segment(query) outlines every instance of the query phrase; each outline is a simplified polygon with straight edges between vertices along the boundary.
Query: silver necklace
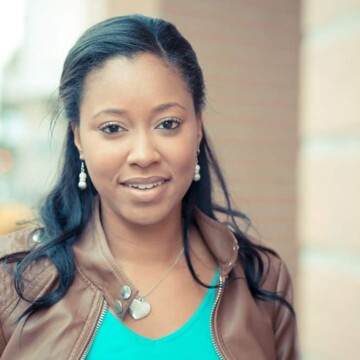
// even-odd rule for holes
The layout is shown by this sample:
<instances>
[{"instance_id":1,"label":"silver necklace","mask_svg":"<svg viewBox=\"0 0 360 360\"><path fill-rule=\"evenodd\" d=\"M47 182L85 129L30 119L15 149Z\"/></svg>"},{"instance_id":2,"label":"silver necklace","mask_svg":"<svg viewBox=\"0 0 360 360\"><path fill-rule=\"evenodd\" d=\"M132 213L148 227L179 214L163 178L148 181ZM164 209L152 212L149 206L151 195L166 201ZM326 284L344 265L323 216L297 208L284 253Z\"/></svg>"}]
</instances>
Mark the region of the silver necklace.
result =
<instances>
[{"instance_id":1,"label":"silver necklace","mask_svg":"<svg viewBox=\"0 0 360 360\"><path fill-rule=\"evenodd\" d=\"M138 294L132 302L129 307L129 313L134 320L139 320L149 315L151 311L151 305L145 298L151 294L165 279L179 262L182 255L184 251L184 248L182 248L173 264L170 267L160 278L146 293L142 295Z\"/></svg>"}]
</instances>

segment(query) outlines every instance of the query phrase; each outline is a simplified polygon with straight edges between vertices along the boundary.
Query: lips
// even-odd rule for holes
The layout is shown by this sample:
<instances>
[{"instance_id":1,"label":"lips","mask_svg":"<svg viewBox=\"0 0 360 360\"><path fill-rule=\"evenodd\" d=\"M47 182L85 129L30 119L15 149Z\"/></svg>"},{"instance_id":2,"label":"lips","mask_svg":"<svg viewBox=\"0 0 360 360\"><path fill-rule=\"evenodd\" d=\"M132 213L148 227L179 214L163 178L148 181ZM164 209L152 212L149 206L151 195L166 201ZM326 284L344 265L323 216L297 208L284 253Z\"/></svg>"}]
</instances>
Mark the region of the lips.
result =
<instances>
[{"instance_id":1,"label":"lips","mask_svg":"<svg viewBox=\"0 0 360 360\"><path fill-rule=\"evenodd\" d=\"M137 189L142 190L149 190L159 186L163 184L167 181L170 180L163 177L155 176L151 176L153 177L141 178L131 178L121 182L121 184L128 187Z\"/></svg>"},{"instance_id":2,"label":"lips","mask_svg":"<svg viewBox=\"0 0 360 360\"><path fill-rule=\"evenodd\" d=\"M127 184L125 185L133 188L136 188L142 190L152 189L153 188L163 184L166 181L159 181L159 182L148 184Z\"/></svg>"}]
</instances>

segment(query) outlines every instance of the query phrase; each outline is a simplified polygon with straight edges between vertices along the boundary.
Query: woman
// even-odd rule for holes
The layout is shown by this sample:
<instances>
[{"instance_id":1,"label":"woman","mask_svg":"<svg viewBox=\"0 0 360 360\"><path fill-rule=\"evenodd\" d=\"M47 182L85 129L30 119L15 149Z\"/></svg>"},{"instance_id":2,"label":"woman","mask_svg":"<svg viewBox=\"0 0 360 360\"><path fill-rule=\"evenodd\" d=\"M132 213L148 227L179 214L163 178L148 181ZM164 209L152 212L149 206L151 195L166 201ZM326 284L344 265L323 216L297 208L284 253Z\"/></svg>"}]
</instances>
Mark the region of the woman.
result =
<instances>
[{"instance_id":1,"label":"woman","mask_svg":"<svg viewBox=\"0 0 360 360\"><path fill-rule=\"evenodd\" d=\"M58 182L40 209L40 227L11 234L1 239L1 313L0 351L3 359L115 359L131 355L137 359L219 359L295 359L295 320L291 302L291 282L285 265L273 251L254 244L237 226L235 216L245 216L232 210L223 177L206 138L202 118L205 101L203 76L192 48L171 23L137 15L109 19L87 30L70 51L64 65L59 92L65 115L69 122L62 171ZM214 205L212 197L212 177L218 181L226 203L224 208ZM230 223L226 226L217 221L215 211L226 214Z\"/></svg>"}]
</instances>

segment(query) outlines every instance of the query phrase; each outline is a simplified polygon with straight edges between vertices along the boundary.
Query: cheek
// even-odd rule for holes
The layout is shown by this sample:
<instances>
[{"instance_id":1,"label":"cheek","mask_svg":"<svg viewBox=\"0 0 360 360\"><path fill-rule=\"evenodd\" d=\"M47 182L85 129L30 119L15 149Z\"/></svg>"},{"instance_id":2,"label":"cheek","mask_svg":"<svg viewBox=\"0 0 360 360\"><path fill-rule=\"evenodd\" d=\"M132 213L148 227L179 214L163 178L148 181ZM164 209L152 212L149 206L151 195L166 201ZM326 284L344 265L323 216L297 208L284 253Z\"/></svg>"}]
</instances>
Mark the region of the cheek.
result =
<instances>
[{"instance_id":1,"label":"cheek","mask_svg":"<svg viewBox=\"0 0 360 360\"><path fill-rule=\"evenodd\" d=\"M176 175L181 179L190 183L195 171L196 159L196 150L197 152L196 142L189 142L188 146L184 147L184 143L172 147L171 156L171 160L174 166L174 171L176 171Z\"/></svg>"},{"instance_id":2,"label":"cheek","mask_svg":"<svg viewBox=\"0 0 360 360\"><path fill-rule=\"evenodd\" d=\"M94 156L90 156L86 157L86 164L89 174L90 178L95 182L96 182L111 171L111 162L109 158L105 157L99 156L99 154L95 154Z\"/></svg>"},{"instance_id":3,"label":"cheek","mask_svg":"<svg viewBox=\"0 0 360 360\"><path fill-rule=\"evenodd\" d=\"M194 171L195 170L196 158L194 154L194 152L190 152L187 154L182 154L182 156L179 156L179 171L183 174L192 174Z\"/></svg>"},{"instance_id":4,"label":"cheek","mask_svg":"<svg viewBox=\"0 0 360 360\"><path fill-rule=\"evenodd\" d=\"M90 141L90 139L84 143L83 150L85 160L88 173L95 187L102 182L102 179L110 179L115 176L119 166L119 155L116 156L115 150L113 146L109 146L109 144L99 142L99 140L95 141Z\"/></svg>"}]
</instances>

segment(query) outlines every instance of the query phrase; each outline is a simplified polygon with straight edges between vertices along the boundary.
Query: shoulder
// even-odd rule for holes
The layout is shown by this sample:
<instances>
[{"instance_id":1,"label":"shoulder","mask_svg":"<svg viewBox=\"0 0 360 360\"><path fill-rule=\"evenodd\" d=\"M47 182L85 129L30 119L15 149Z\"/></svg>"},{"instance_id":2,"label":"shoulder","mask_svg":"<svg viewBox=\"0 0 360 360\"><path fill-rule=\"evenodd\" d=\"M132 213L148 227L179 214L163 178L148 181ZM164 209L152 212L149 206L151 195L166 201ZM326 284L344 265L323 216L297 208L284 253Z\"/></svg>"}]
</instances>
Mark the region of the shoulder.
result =
<instances>
[{"instance_id":1,"label":"shoulder","mask_svg":"<svg viewBox=\"0 0 360 360\"><path fill-rule=\"evenodd\" d=\"M273 344L276 356L274 358L283 360L288 359L298 359L297 330L296 318L288 307L283 301L269 299L254 299L251 293L249 286L241 286L241 282L236 282L239 289L236 302L242 305L237 309L247 309L247 325L252 328L257 337L261 333L262 338L269 340ZM262 261L263 272L262 281L260 284L260 288L286 301L289 305L293 306L293 287L291 277L286 264L281 257L274 253L266 251L259 251L258 253ZM245 282L244 271L245 273L244 265L238 263L234 270L236 278L243 278ZM259 323L262 326L258 327Z\"/></svg>"},{"instance_id":2,"label":"shoulder","mask_svg":"<svg viewBox=\"0 0 360 360\"><path fill-rule=\"evenodd\" d=\"M275 253L266 251L258 251L259 259L261 259L261 263L253 264L251 265L256 267L250 271L256 271L259 275L262 273L261 281L259 285L260 289L276 294L291 304L293 303L293 288L291 276L287 266L284 260L280 256ZM242 261L236 264L231 274L231 278L238 279L243 279L247 283L245 275L247 271L246 267L249 266ZM274 309L278 306L272 306L270 302L265 301L265 304L270 305L268 309ZM260 304L264 304L264 302L260 300Z\"/></svg>"},{"instance_id":3,"label":"shoulder","mask_svg":"<svg viewBox=\"0 0 360 360\"><path fill-rule=\"evenodd\" d=\"M292 302L292 283L290 274L287 266L285 262L279 255L266 252L262 252L261 255L264 265L264 278L262 286L265 290L268 290L276 292L280 295L285 297L287 301Z\"/></svg>"},{"instance_id":4,"label":"shoulder","mask_svg":"<svg viewBox=\"0 0 360 360\"><path fill-rule=\"evenodd\" d=\"M261 288L268 291L279 293L278 295L282 296L286 295L285 298L288 302L292 303L292 282L289 270L285 262L277 252L273 249L263 246L260 241L252 236L247 235L248 239L253 243L254 249L256 246L256 250L261 260L263 267L263 277L261 285ZM283 294L285 290L287 294ZM258 267L257 270L261 270Z\"/></svg>"},{"instance_id":5,"label":"shoulder","mask_svg":"<svg viewBox=\"0 0 360 360\"><path fill-rule=\"evenodd\" d=\"M271 316L277 357L279 359L297 359L298 357L297 326L296 317L285 304L279 301L275 301L269 308L264 302L260 305ZM271 291L284 300L293 307L293 303L294 297L292 280L287 266L283 259L276 254L266 253L261 255L264 263L264 279L261 287L266 290Z\"/></svg>"},{"instance_id":6,"label":"shoulder","mask_svg":"<svg viewBox=\"0 0 360 360\"><path fill-rule=\"evenodd\" d=\"M253 285L248 283L245 273L252 274L251 276L258 284L256 287L264 293L268 293L264 297L261 294L259 298L253 298L254 303L271 318L274 324L280 316L284 314L293 316L290 308L293 307L293 286L291 276L285 261L274 251L268 248L260 248L255 241L257 257L255 254L249 263L240 260L235 267L232 276L236 279L244 279L250 292Z\"/></svg>"},{"instance_id":7,"label":"shoulder","mask_svg":"<svg viewBox=\"0 0 360 360\"><path fill-rule=\"evenodd\" d=\"M0 237L0 316L4 316L10 305L19 299L14 284L14 276L16 264L25 256L33 250L39 243L39 229L35 227L30 227ZM36 298L39 292L43 290L49 279L54 277L54 269L49 260L42 259L35 262L26 268L23 275L24 295L30 298Z\"/></svg>"},{"instance_id":8,"label":"shoulder","mask_svg":"<svg viewBox=\"0 0 360 360\"><path fill-rule=\"evenodd\" d=\"M0 237L0 261L6 257L12 254L18 253L22 253L30 250L36 245L38 237L38 229L34 227L29 227L24 229L1 236Z\"/></svg>"},{"instance_id":9,"label":"shoulder","mask_svg":"<svg viewBox=\"0 0 360 360\"><path fill-rule=\"evenodd\" d=\"M278 359L298 359L298 346L297 323L295 315L291 312L289 308L277 300L272 307L271 315L274 332L275 345ZM280 257L273 255L269 257L268 264L268 272L264 279L263 288L271 291L275 293L293 307L294 305L294 299L292 279L286 264Z\"/></svg>"},{"instance_id":10,"label":"shoulder","mask_svg":"<svg viewBox=\"0 0 360 360\"><path fill-rule=\"evenodd\" d=\"M18 294L15 288L14 277L17 264L39 244L39 228L31 227L1 236L0 237L0 356L8 340L15 330L17 318L28 308L31 301L37 298L51 287L56 279L56 272L54 268L48 260L42 259L32 263L23 271L22 284L23 294L28 301L21 299Z\"/></svg>"}]
</instances>

